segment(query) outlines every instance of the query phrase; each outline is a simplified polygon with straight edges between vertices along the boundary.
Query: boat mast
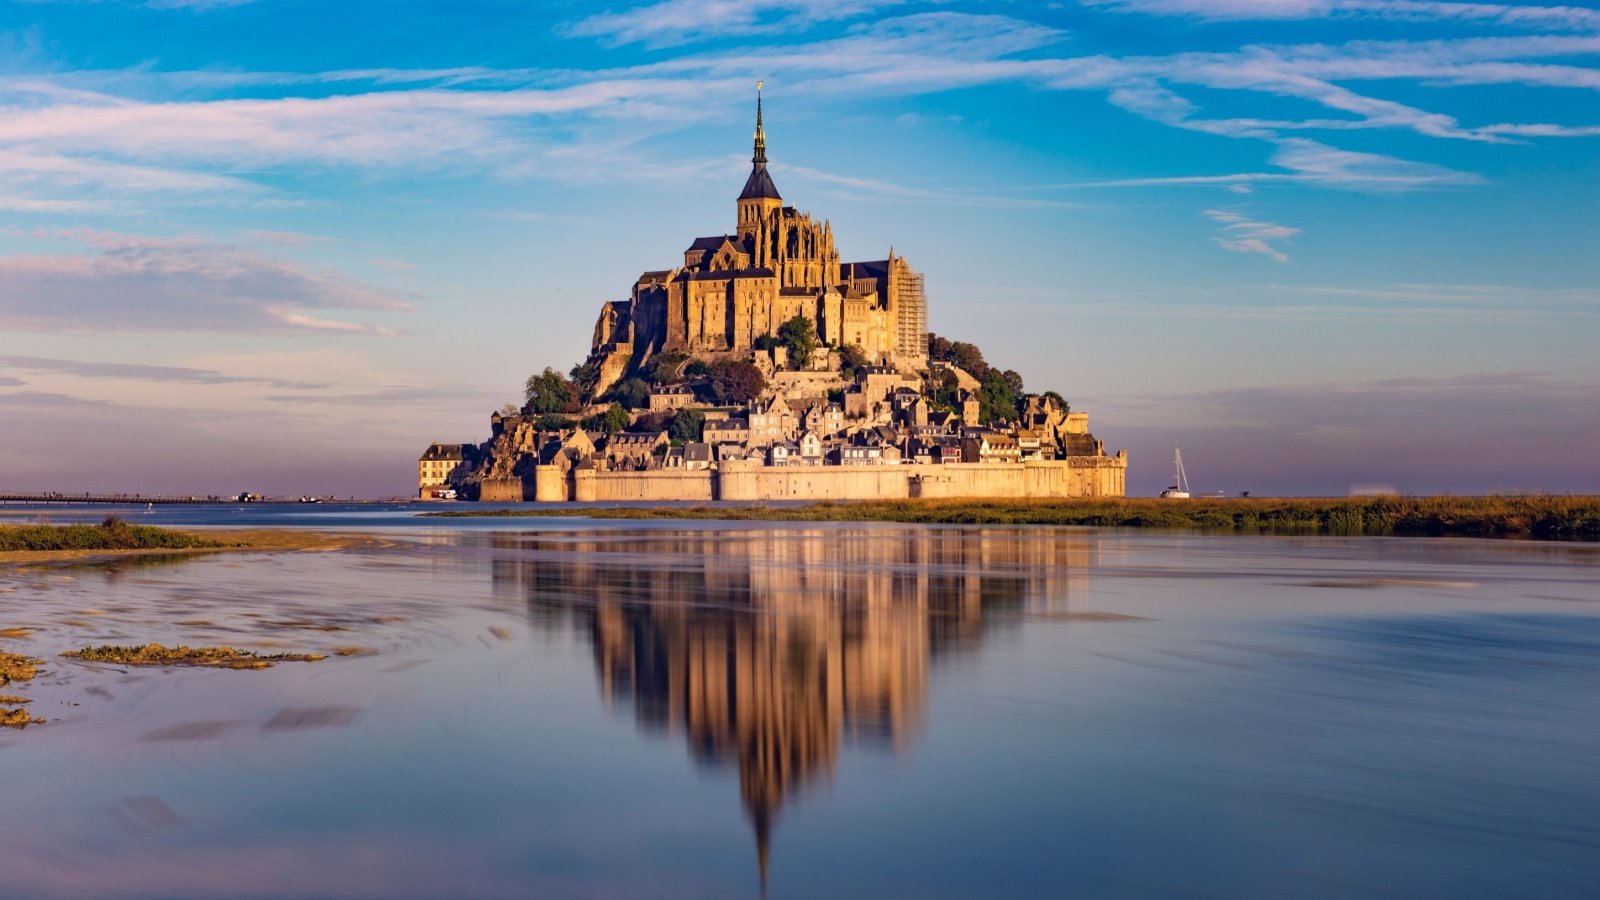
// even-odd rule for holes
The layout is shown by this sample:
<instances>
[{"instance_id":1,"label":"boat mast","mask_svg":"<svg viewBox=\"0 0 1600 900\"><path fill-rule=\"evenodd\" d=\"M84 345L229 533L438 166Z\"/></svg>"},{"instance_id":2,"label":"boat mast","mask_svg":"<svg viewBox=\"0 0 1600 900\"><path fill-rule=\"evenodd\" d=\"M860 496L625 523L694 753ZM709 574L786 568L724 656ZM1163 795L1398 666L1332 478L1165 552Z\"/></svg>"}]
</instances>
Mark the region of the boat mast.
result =
<instances>
[{"instance_id":1,"label":"boat mast","mask_svg":"<svg viewBox=\"0 0 1600 900\"><path fill-rule=\"evenodd\" d=\"M1176 476L1175 477L1176 483L1180 490L1187 494L1190 490L1181 458L1181 451L1176 443L1174 447Z\"/></svg>"}]
</instances>

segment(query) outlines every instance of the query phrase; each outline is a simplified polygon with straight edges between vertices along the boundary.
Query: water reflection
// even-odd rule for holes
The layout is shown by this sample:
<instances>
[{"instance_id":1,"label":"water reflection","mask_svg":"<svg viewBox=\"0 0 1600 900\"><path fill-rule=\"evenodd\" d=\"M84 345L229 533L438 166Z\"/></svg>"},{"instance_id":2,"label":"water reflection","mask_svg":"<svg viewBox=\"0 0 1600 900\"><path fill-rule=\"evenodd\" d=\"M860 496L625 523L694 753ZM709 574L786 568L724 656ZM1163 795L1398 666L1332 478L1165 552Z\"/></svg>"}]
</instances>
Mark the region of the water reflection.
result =
<instances>
[{"instance_id":1,"label":"water reflection","mask_svg":"<svg viewBox=\"0 0 1600 900\"><path fill-rule=\"evenodd\" d=\"M1032 530L875 529L736 532L601 532L491 536L495 592L527 603L537 627L577 629L592 641L597 676L606 702L630 705L640 729L681 734L698 762L737 768L743 802L755 832L761 876L765 883L772 827L784 802L832 774L842 743L904 749L924 717L930 663L975 645L988 629L1020 621L1020 612L1065 612L1074 589L1081 590L1096 545L1081 536Z\"/></svg>"}]
</instances>

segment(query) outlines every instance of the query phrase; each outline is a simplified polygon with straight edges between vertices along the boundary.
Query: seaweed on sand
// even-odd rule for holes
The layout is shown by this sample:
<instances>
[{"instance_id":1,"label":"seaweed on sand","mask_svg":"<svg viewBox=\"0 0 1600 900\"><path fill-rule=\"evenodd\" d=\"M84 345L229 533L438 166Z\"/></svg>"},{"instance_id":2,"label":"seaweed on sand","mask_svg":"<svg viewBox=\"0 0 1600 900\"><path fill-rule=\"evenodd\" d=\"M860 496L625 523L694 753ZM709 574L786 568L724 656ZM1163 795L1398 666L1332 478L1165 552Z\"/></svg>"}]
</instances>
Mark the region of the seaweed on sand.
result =
<instances>
[{"instance_id":1,"label":"seaweed on sand","mask_svg":"<svg viewBox=\"0 0 1600 900\"><path fill-rule=\"evenodd\" d=\"M312 662L324 659L321 654L265 654L223 646L191 648L187 646L167 647L157 643L136 646L103 645L65 653L64 657L91 662L104 662L138 666L182 666L217 667L235 669L268 669L279 662Z\"/></svg>"}]
</instances>

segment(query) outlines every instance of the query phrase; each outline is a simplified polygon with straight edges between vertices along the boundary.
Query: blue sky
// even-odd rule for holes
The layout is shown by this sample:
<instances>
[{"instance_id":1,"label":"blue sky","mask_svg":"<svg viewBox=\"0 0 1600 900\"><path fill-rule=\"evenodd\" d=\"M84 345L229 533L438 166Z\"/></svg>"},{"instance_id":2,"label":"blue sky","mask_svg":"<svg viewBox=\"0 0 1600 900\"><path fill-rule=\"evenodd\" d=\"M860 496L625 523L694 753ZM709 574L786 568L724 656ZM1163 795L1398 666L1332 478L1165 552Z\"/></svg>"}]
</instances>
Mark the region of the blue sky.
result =
<instances>
[{"instance_id":1,"label":"blue sky","mask_svg":"<svg viewBox=\"0 0 1600 900\"><path fill-rule=\"evenodd\" d=\"M1171 443L1181 442L1196 490L1339 494L1360 483L1417 491L1600 490L1600 11L1588 7L1405 0L1069 0L1063 3L671 0L635 3L0 0L0 459L0 489L404 494L414 487L414 458L430 440L482 440L488 411L513 398L529 372L582 359L601 301L623 298L639 271L669 266L692 237L729 230L748 161L754 80L765 79L772 172L787 201L831 220L845 258L881 258L891 245L927 275L931 326L1087 410L1098 437L1131 453L1130 492L1151 493L1167 483Z\"/></svg>"}]
</instances>

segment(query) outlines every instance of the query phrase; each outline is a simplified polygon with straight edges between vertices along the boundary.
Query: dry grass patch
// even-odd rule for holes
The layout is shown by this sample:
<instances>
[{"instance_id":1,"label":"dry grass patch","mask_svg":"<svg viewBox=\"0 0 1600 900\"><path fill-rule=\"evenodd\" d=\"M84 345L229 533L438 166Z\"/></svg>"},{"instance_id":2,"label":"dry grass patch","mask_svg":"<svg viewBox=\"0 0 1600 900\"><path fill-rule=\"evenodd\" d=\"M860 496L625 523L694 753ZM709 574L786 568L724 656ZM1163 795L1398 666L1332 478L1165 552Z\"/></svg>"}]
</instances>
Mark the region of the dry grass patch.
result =
<instances>
[{"instance_id":1,"label":"dry grass patch","mask_svg":"<svg viewBox=\"0 0 1600 900\"><path fill-rule=\"evenodd\" d=\"M0 652L0 687L14 681L26 681L36 677L39 660L16 654ZM27 698L10 695L0 695L0 704L18 707L14 709L0 708L0 727L23 728L30 724L42 724L45 720L33 717L28 711L19 707L32 702Z\"/></svg>"},{"instance_id":2,"label":"dry grass patch","mask_svg":"<svg viewBox=\"0 0 1600 900\"><path fill-rule=\"evenodd\" d=\"M92 662L104 662L124 665L169 667L174 666L215 667L235 669L268 669L279 662L315 662L326 658L319 654L264 654L224 646L194 648L183 646L169 648L156 643L137 646L103 645L65 653L63 657Z\"/></svg>"},{"instance_id":3,"label":"dry grass patch","mask_svg":"<svg viewBox=\"0 0 1600 900\"><path fill-rule=\"evenodd\" d=\"M0 727L22 729L31 724L44 724L46 719L33 717L26 709L0 709Z\"/></svg>"},{"instance_id":4,"label":"dry grass patch","mask_svg":"<svg viewBox=\"0 0 1600 900\"><path fill-rule=\"evenodd\" d=\"M29 681L37 675L37 667L41 661L27 656L0 651L0 687L15 681Z\"/></svg>"}]
</instances>

